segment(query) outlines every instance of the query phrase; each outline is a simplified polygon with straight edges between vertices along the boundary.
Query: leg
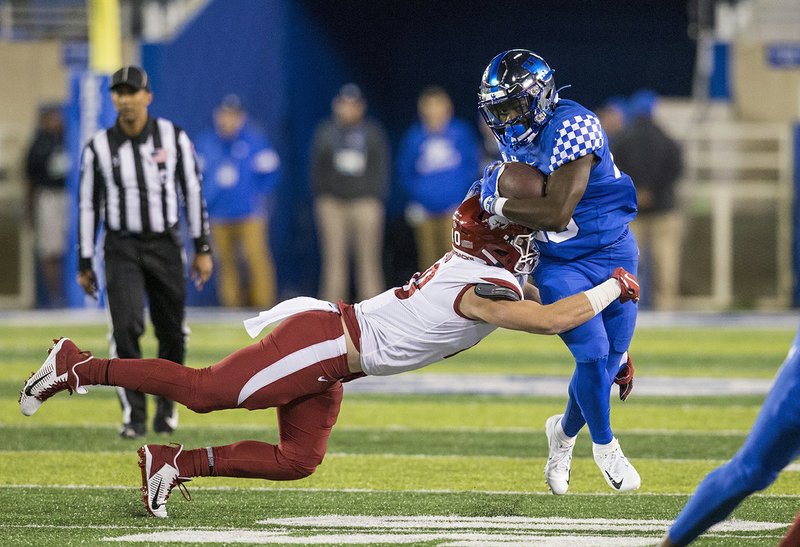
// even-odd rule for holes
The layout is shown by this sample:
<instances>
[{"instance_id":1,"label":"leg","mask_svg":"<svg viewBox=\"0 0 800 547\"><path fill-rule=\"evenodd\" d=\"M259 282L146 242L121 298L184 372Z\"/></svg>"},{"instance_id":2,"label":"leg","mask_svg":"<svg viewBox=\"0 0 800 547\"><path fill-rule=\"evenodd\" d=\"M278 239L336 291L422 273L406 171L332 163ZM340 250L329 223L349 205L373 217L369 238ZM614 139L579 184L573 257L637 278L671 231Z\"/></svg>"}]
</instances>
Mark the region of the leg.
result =
<instances>
[{"instance_id":1,"label":"leg","mask_svg":"<svg viewBox=\"0 0 800 547\"><path fill-rule=\"evenodd\" d=\"M417 247L418 261L418 267L420 271L423 271L441 257L437 254L436 233L438 225L434 217L429 217L419 223L415 228L415 239Z\"/></svg>"},{"instance_id":2,"label":"leg","mask_svg":"<svg viewBox=\"0 0 800 547\"><path fill-rule=\"evenodd\" d=\"M355 231L355 255L357 267L356 275L358 290L357 300L363 300L376 295L384 290L384 285L382 267L382 254L384 223L384 211L382 203L378 200L373 198L363 198L355 201L350 209L352 224Z\"/></svg>"},{"instance_id":3,"label":"leg","mask_svg":"<svg viewBox=\"0 0 800 547\"><path fill-rule=\"evenodd\" d=\"M686 545L714 524L726 518L741 501L752 493L765 488L774 482L781 470L794 460L800 453L800 353L800 333L795 339L788 358L783 364L778 374L750 433L741 448L730 462L712 471L701 483L670 529L668 536L673 545Z\"/></svg>"},{"instance_id":4,"label":"leg","mask_svg":"<svg viewBox=\"0 0 800 547\"><path fill-rule=\"evenodd\" d=\"M798 515L790 528L782 540L778 547L790 547L800 545L800 513Z\"/></svg>"},{"instance_id":5,"label":"leg","mask_svg":"<svg viewBox=\"0 0 800 547\"><path fill-rule=\"evenodd\" d=\"M653 230L654 234L651 245L652 255L652 268L654 284L654 301L656 309L674 309L679 290L680 276L680 258L683 228L683 219L678 211L668 211L659 214L653 218Z\"/></svg>"},{"instance_id":6,"label":"leg","mask_svg":"<svg viewBox=\"0 0 800 547\"><path fill-rule=\"evenodd\" d=\"M146 242L147 252L142 252L142 260L145 271L145 285L150 305L150 314L158 344L158 357L180 364L184 363L186 341L188 333L184 323L185 307L185 281L183 267L182 253L177 241L169 237L165 237ZM158 396L156 413L153 420L153 431L171 433L177 426L177 411L172 399Z\"/></svg>"},{"instance_id":7,"label":"leg","mask_svg":"<svg viewBox=\"0 0 800 547\"><path fill-rule=\"evenodd\" d=\"M144 331L144 301L145 285L144 274L138 262L139 249L138 242L130 238L124 238L108 232L105 242L105 261L108 303L112 326L110 356L136 360L141 357L139 340ZM142 393L129 390L118 390L123 413L123 426L128 426L133 434L142 435L146 432L146 400Z\"/></svg>"},{"instance_id":8,"label":"leg","mask_svg":"<svg viewBox=\"0 0 800 547\"><path fill-rule=\"evenodd\" d=\"M342 385L338 381L326 387L323 392L301 398L288 404L278 412L280 441L278 445L255 441L243 441L223 446L202 448L184 451L183 446L145 445L139 449L139 464L142 474L142 498L146 509L152 516L167 518L166 502L173 487L188 481L195 476L225 476L269 479L274 480L295 480L311 475L324 458L331 429L336 422L342 397Z\"/></svg>"},{"instance_id":9,"label":"leg","mask_svg":"<svg viewBox=\"0 0 800 547\"><path fill-rule=\"evenodd\" d=\"M438 226L436 230L437 242L437 250L436 255L426 267L428 267L452 249L452 215L454 211L448 211L436 218Z\"/></svg>"},{"instance_id":10,"label":"leg","mask_svg":"<svg viewBox=\"0 0 800 547\"><path fill-rule=\"evenodd\" d=\"M255 217L241 223L241 236L245 260L248 270L250 288L246 303L251 306L264 309L271 307L275 304L275 272L267 235L267 228L264 219L260 217Z\"/></svg>"},{"instance_id":11,"label":"leg","mask_svg":"<svg viewBox=\"0 0 800 547\"><path fill-rule=\"evenodd\" d=\"M213 447L214 470L208 473L219 476L259 478L274 480L295 480L311 475L322 461L327 449L327 443L331 430L337 419L341 403L343 390L341 383L336 382L323 392L298 399L278 408L279 436L280 440L278 445L255 441L244 441L225 446Z\"/></svg>"},{"instance_id":12,"label":"leg","mask_svg":"<svg viewBox=\"0 0 800 547\"><path fill-rule=\"evenodd\" d=\"M217 277L220 299L223 305L227 307L242 307L242 302L239 283L238 269L236 257L236 248L235 225L230 223L213 223L211 228L216 257L219 262Z\"/></svg>"},{"instance_id":13,"label":"leg","mask_svg":"<svg viewBox=\"0 0 800 547\"><path fill-rule=\"evenodd\" d=\"M347 297L349 278L349 258L347 254L347 227L341 205L337 199L324 196L316 199L316 209L317 227L319 234L322 263L322 273L320 295L322 299L335 302L339 299Z\"/></svg>"},{"instance_id":14,"label":"leg","mask_svg":"<svg viewBox=\"0 0 800 547\"><path fill-rule=\"evenodd\" d=\"M61 357L56 372L59 377L74 369L62 389L74 389L88 385L112 385L172 399L199 413L232 408L262 409L286 405L300 397L321 393L340 379L351 375L346 362L346 348L342 339L343 331L339 314L314 311L300 313L287 319L262 340L233 353L215 365L202 369L193 369L165 359L84 359L81 352L71 342L66 357Z\"/></svg>"}]
</instances>

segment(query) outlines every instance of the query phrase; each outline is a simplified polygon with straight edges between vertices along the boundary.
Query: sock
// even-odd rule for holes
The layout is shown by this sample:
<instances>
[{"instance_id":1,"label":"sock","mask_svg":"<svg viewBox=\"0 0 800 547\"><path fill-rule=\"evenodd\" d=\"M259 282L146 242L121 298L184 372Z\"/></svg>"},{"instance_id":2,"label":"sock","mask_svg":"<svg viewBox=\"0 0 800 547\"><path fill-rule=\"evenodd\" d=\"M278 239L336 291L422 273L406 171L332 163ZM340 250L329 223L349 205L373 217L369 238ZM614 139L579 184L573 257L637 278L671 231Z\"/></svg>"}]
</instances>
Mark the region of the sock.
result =
<instances>
[{"instance_id":1,"label":"sock","mask_svg":"<svg viewBox=\"0 0 800 547\"><path fill-rule=\"evenodd\" d=\"M92 358L91 360L74 368L75 373L78 377L80 385L108 385L108 367L110 360L108 359Z\"/></svg>"},{"instance_id":2,"label":"sock","mask_svg":"<svg viewBox=\"0 0 800 547\"><path fill-rule=\"evenodd\" d=\"M614 439L610 424L610 382L606 373L607 356L601 359L590 361L577 361L574 376L574 390L575 398L588 425L592 441L597 444L608 444Z\"/></svg>"},{"instance_id":3,"label":"sock","mask_svg":"<svg viewBox=\"0 0 800 547\"><path fill-rule=\"evenodd\" d=\"M598 454L604 454L612 451L616 449L618 445L616 438L612 438L611 442L603 444L593 443L593 453Z\"/></svg>"},{"instance_id":4,"label":"sock","mask_svg":"<svg viewBox=\"0 0 800 547\"><path fill-rule=\"evenodd\" d=\"M555 437L559 444L563 445L567 445L575 443L575 436L568 436L565 432L562 425L563 417L556 425L554 433L555 433Z\"/></svg>"},{"instance_id":5,"label":"sock","mask_svg":"<svg viewBox=\"0 0 800 547\"><path fill-rule=\"evenodd\" d=\"M177 463L179 471L179 475L183 477L210 476L212 475L209 465L207 448L197 448L199 449L186 450L182 451L177 458Z\"/></svg>"}]
</instances>

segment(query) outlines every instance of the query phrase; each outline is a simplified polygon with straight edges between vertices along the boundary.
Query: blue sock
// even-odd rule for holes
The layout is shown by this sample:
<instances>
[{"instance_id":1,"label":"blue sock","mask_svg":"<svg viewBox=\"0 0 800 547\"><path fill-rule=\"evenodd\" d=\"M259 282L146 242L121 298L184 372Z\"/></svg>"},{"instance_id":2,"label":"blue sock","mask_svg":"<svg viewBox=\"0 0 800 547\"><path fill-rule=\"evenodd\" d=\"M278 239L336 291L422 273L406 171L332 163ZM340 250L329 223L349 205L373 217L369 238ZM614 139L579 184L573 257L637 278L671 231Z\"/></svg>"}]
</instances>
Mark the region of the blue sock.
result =
<instances>
[{"instance_id":1,"label":"blue sock","mask_svg":"<svg viewBox=\"0 0 800 547\"><path fill-rule=\"evenodd\" d=\"M586 423L575 396L575 378L574 374L569 384L568 393L569 396L564 415L562 419L562 427L566 435L570 437L576 436L580 430Z\"/></svg>"},{"instance_id":2,"label":"blue sock","mask_svg":"<svg viewBox=\"0 0 800 547\"><path fill-rule=\"evenodd\" d=\"M614 439L610 424L610 382L608 378L606 369L607 357L598 360L588 361L577 361L571 385L573 392L567 407L568 415L564 428L566 434L572 434L575 426L573 397L579 407L582 415L588 425L592 441L597 444L608 444Z\"/></svg>"}]
</instances>

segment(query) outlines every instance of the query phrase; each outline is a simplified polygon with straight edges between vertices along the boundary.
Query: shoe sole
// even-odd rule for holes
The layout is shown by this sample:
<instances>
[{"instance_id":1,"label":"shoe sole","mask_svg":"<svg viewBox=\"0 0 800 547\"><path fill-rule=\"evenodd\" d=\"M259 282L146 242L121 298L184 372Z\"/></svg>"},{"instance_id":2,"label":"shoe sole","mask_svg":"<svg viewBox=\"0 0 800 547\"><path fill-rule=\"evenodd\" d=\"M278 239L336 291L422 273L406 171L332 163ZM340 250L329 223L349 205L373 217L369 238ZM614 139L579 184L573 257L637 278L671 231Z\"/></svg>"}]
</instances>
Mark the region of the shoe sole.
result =
<instances>
[{"instance_id":1,"label":"shoe sole","mask_svg":"<svg viewBox=\"0 0 800 547\"><path fill-rule=\"evenodd\" d=\"M165 516L161 516L154 513L150 507L149 502L148 483L149 479L147 470L151 468L152 460L152 456L146 446L139 447L137 451L139 458L138 464L141 470L142 482L141 490L143 503L146 510L149 515L158 518L165 518Z\"/></svg>"},{"instance_id":2,"label":"shoe sole","mask_svg":"<svg viewBox=\"0 0 800 547\"><path fill-rule=\"evenodd\" d=\"M548 443L548 458L549 460L550 440L554 432L555 426L557 422L563 418L563 414L550 417L546 420L545 427L546 436ZM545 483L552 494L559 496L568 493L569 483L567 483L567 489L560 493L554 491L547 479L546 474L545 477ZM547 469L547 463L545 466L545 474Z\"/></svg>"},{"instance_id":3,"label":"shoe sole","mask_svg":"<svg viewBox=\"0 0 800 547\"><path fill-rule=\"evenodd\" d=\"M40 372L49 365L53 367L52 374L56 375L56 356L65 342L69 340L68 338L61 338L53 347L50 351L48 356L45 361L36 372L32 373L21 390L19 400L20 409L23 415L28 416L33 415L44 402L32 395L26 395L25 391L31 384ZM41 378L49 373L37 377Z\"/></svg>"}]
</instances>

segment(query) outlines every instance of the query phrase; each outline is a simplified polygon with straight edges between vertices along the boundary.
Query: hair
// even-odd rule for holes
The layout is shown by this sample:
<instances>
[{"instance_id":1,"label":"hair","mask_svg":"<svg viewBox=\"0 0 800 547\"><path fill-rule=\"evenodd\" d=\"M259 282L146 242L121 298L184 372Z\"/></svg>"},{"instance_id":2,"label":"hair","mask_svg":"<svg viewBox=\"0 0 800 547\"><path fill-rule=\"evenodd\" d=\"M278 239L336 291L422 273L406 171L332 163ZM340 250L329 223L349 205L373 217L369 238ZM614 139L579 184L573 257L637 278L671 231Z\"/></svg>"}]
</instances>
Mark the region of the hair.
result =
<instances>
[{"instance_id":1,"label":"hair","mask_svg":"<svg viewBox=\"0 0 800 547\"><path fill-rule=\"evenodd\" d=\"M419 96L420 101L430 98L444 98L448 100L451 100L450 96L444 88L438 85L430 85L423 89Z\"/></svg>"}]
</instances>

